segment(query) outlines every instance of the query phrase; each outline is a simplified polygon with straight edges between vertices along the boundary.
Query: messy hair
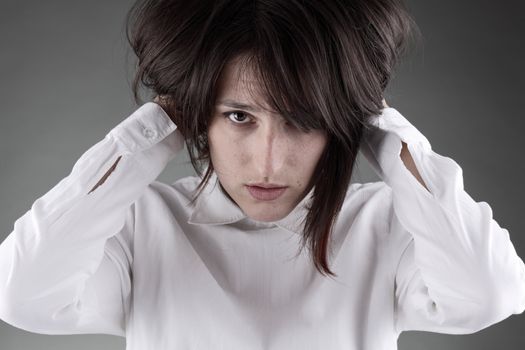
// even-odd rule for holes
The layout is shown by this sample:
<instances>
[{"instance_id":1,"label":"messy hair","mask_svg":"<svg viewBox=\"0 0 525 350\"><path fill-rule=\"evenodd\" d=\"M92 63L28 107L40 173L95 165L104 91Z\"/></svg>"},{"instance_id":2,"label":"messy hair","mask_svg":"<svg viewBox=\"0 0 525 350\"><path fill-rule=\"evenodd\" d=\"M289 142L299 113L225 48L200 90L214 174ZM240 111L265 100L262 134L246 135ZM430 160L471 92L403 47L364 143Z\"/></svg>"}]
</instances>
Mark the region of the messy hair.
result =
<instances>
[{"instance_id":1,"label":"messy hair","mask_svg":"<svg viewBox=\"0 0 525 350\"><path fill-rule=\"evenodd\" d=\"M301 249L308 245L315 267L322 275L337 276L330 270L327 258L332 229L344 201L360 146L364 128L368 127L368 117L381 113L384 92L402 55L406 53L410 39L420 33L402 0L208 0L193 1L172 0L138 0L128 12L126 23L127 38L138 60L132 86L135 102L141 104L139 89L142 85L156 94L169 97L165 110L178 121L178 127L184 136L192 165L201 178L196 199L208 181L214 170L210 156L207 132L214 110L219 77L226 64L240 57L240 64L252 68L261 86L266 102L288 122L304 131L319 129L326 131L328 137L326 146L307 188L307 192L313 188L312 199L304 224Z\"/></svg>"}]
</instances>

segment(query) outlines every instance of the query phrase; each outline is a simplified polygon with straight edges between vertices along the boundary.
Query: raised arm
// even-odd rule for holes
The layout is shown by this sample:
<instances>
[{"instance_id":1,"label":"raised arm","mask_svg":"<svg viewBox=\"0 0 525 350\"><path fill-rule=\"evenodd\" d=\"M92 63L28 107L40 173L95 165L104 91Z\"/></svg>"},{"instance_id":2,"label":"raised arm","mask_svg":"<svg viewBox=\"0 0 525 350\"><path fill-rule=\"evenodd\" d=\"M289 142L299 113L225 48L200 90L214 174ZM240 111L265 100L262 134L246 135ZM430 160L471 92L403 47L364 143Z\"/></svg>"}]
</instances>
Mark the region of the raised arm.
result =
<instances>
[{"instance_id":1,"label":"raised arm","mask_svg":"<svg viewBox=\"0 0 525 350\"><path fill-rule=\"evenodd\" d=\"M507 230L503 228L494 220L491 207L485 202L475 202L464 189L461 167L452 159L440 155L433 151L427 138L423 135L395 109L387 107L380 116L375 116L372 120L373 127L365 133L362 149L364 155L378 174L392 190L393 213L390 224L390 234L411 237L399 253L399 262L395 271L395 327L400 332L404 330L419 330L458 334L476 332L513 314L522 313L525 309L525 265L516 252ZM401 153L405 142L410 157Z\"/></svg>"},{"instance_id":2,"label":"raised arm","mask_svg":"<svg viewBox=\"0 0 525 350\"><path fill-rule=\"evenodd\" d=\"M0 245L0 318L14 326L32 332L47 334L103 333L124 336L126 319L132 282L131 267L133 250L134 202L183 147L183 137L171 119L157 103L147 102L115 127L101 140L84 153L73 166L71 173L45 194L34 202L29 210L14 223L14 229Z\"/></svg>"}]
</instances>

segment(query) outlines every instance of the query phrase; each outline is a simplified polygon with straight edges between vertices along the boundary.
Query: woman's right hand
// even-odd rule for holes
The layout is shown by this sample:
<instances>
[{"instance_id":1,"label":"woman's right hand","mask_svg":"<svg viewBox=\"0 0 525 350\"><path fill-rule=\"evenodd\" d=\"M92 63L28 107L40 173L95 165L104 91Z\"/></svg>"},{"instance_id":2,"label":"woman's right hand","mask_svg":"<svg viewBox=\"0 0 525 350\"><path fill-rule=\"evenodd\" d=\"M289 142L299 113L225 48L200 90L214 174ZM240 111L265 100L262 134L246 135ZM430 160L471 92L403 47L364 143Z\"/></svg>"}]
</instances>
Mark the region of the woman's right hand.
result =
<instances>
[{"instance_id":1,"label":"woman's right hand","mask_svg":"<svg viewBox=\"0 0 525 350\"><path fill-rule=\"evenodd\" d=\"M168 105L167 97L164 95L156 95L152 102L154 102L158 104L166 111L167 111Z\"/></svg>"}]
</instances>

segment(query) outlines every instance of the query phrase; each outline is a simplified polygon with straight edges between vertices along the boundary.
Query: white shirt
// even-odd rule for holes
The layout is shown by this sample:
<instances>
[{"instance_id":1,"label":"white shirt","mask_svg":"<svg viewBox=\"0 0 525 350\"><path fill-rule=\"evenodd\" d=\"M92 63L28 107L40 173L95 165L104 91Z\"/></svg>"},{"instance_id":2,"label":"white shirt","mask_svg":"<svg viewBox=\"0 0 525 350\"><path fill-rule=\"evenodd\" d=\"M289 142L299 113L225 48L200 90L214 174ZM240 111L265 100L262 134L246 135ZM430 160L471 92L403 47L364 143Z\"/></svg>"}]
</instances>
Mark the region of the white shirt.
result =
<instances>
[{"instance_id":1,"label":"white shirt","mask_svg":"<svg viewBox=\"0 0 525 350\"><path fill-rule=\"evenodd\" d=\"M252 221L220 191L215 174L194 207L187 205L200 178L188 176L169 185L155 179L183 147L183 137L161 107L149 101L132 113L80 157L67 177L33 203L32 207L15 222L13 231L0 246L0 318L18 328L42 334L75 334L98 333L126 336L127 350L166 349L290 350L327 349L363 350L396 349L398 336L402 330L419 330L458 334L472 333L525 310L525 266L513 247L508 231L498 225L487 202L475 202L463 189L462 168L452 160L433 152L427 139L394 108L385 108L368 135L361 150L384 181L350 185L333 233L331 267L338 278L323 277L314 267L306 249L296 257L308 195L285 219L270 223ZM401 140L405 141L429 192L413 176L400 159ZM118 159L116 166L103 183L91 191Z\"/></svg>"}]
</instances>

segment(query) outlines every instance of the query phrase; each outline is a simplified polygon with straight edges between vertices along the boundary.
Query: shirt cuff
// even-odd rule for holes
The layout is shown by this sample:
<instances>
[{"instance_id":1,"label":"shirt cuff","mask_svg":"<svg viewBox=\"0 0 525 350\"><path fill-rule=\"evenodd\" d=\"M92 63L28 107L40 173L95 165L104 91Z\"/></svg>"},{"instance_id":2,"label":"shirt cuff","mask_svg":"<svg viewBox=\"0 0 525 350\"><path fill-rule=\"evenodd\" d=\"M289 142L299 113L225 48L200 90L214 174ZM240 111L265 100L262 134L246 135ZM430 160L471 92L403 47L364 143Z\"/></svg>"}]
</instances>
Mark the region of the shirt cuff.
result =
<instances>
[{"instance_id":1,"label":"shirt cuff","mask_svg":"<svg viewBox=\"0 0 525 350\"><path fill-rule=\"evenodd\" d=\"M156 144L177 129L176 125L162 107L156 103L152 102L147 102L141 106L133 113L111 130L108 134L120 140L125 146L130 153L136 153L149 148Z\"/></svg>"}]
</instances>

